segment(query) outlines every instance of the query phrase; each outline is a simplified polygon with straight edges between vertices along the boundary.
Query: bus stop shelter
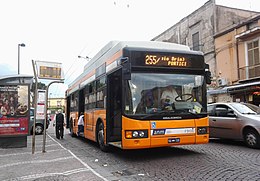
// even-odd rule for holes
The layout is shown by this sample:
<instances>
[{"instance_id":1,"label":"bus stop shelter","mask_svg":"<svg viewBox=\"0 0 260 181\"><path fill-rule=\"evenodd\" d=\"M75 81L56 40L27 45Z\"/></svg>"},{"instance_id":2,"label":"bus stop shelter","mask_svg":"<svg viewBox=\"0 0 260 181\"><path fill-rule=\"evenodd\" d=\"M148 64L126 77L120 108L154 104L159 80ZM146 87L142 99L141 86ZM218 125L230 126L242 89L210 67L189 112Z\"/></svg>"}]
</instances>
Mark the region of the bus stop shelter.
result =
<instances>
[{"instance_id":1,"label":"bus stop shelter","mask_svg":"<svg viewBox=\"0 0 260 181\"><path fill-rule=\"evenodd\" d=\"M30 86L33 81L33 76L27 75L15 75L11 76L6 76L0 77L0 148L21 147L27 147L27 136L31 133L29 132L30 112Z\"/></svg>"}]
</instances>

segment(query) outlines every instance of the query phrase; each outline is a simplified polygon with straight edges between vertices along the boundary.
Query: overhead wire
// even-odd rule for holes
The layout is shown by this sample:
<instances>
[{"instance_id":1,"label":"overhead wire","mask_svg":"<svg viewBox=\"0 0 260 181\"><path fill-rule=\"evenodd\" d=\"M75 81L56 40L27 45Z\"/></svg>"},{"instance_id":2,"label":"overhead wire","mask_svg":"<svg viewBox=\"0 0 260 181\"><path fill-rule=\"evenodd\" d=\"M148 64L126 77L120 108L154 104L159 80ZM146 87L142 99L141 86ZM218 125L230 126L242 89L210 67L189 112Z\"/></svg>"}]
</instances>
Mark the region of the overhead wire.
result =
<instances>
[{"instance_id":1,"label":"overhead wire","mask_svg":"<svg viewBox=\"0 0 260 181\"><path fill-rule=\"evenodd\" d=\"M252 15L248 17L246 17L242 19L240 19L240 22L233 24L228 25L224 27L220 30L218 31L221 32L227 30L230 28L237 26L237 25L242 23L246 20L249 20L249 18L254 16L253 12ZM193 42L193 44L199 43L203 43L203 45L208 44L206 43L212 42L214 41L214 37L211 35L207 36L203 36L205 37L199 39L197 42ZM68 74L71 69L75 64L78 59L78 57L71 65L68 70L65 74L65 76L67 80L78 70L77 66L69 75ZM177 25L181 23L184 18L178 22L174 25L169 28L161 34L157 36L157 39L164 36L163 35L163 34L172 29ZM81 55L84 50L86 49L87 45L80 51L79 55ZM191 14L185 17L186 18L187 18L191 16ZM89 54L93 52L93 47L92 49ZM209 40L205 41L202 40L208 39L209 37ZM59 88L56 88L56 93L58 89ZM68 76L66 77L67 74ZM222 6L221 4L220 6ZM209 8L208 6L207 8ZM191 48L193 48L192 46ZM186 43L187 45L187 42Z\"/></svg>"},{"instance_id":2,"label":"overhead wire","mask_svg":"<svg viewBox=\"0 0 260 181\"><path fill-rule=\"evenodd\" d=\"M67 80L77 71L78 67L76 67L70 74L70 69L71 71L72 67L75 67L76 62L80 59L78 57L74 59L74 60L67 71L65 72L64 76L65 80L64 83L66 83L66 79ZM57 85L52 93L53 97L55 97L62 91L64 90L59 89L59 88ZM86 44L79 53L79 55L81 55L83 51L87 48L88 44Z\"/></svg>"}]
</instances>

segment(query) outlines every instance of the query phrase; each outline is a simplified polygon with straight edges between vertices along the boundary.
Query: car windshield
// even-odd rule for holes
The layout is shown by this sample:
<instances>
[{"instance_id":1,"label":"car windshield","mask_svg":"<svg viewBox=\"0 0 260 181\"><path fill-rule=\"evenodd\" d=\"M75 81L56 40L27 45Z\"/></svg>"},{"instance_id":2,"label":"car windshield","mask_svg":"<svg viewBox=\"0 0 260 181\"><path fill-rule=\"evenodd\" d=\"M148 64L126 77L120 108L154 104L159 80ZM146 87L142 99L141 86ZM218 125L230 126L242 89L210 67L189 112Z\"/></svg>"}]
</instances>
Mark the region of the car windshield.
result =
<instances>
[{"instance_id":1,"label":"car windshield","mask_svg":"<svg viewBox=\"0 0 260 181\"><path fill-rule=\"evenodd\" d=\"M242 114L257 114L257 112L256 112L246 105L245 104L237 103L231 103L231 104L236 110Z\"/></svg>"},{"instance_id":2,"label":"car windshield","mask_svg":"<svg viewBox=\"0 0 260 181\"><path fill-rule=\"evenodd\" d=\"M132 73L131 78L127 83L126 89L125 104L125 113L129 115L147 114L164 113L168 111L173 112L177 110L180 112L187 112L191 113L198 114L205 110L202 105L203 96L202 91L204 78L200 75L169 74L140 73Z\"/></svg>"},{"instance_id":3,"label":"car windshield","mask_svg":"<svg viewBox=\"0 0 260 181\"><path fill-rule=\"evenodd\" d=\"M260 114L260 107L257 106L249 103L242 103L251 109L258 114Z\"/></svg>"}]
</instances>

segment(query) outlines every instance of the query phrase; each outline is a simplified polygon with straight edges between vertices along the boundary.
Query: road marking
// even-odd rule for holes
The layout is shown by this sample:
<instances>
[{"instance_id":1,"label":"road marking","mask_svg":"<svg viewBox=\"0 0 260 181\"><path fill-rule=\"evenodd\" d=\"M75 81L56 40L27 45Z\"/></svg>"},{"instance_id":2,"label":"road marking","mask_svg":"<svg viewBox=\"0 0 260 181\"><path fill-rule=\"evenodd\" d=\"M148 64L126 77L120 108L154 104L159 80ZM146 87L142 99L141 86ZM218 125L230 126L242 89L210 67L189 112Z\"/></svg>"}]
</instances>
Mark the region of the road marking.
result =
<instances>
[{"instance_id":1,"label":"road marking","mask_svg":"<svg viewBox=\"0 0 260 181\"><path fill-rule=\"evenodd\" d=\"M32 152L24 152L20 153L14 153L10 154L0 155L0 157L5 157L14 156L25 155L29 154L27 155L32 155ZM53 150L48 150L48 153L51 152L59 151L63 149L55 149ZM33 154L42 154L42 151L38 151Z\"/></svg>"},{"instance_id":2,"label":"road marking","mask_svg":"<svg viewBox=\"0 0 260 181\"><path fill-rule=\"evenodd\" d=\"M70 157L66 157L58 158L50 160L42 160L28 161L13 163L4 165L0 165L0 169L3 168L14 166L26 164L42 163L46 163L55 162L63 160L72 159L75 157L71 156Z\"/></svg>"},{"instance_id":3,"label":"road marking","mask_svg":"<svg viewBox=\"0 0 260 181\"><path fill-rule=\"evenodd\" d=\"M71 170L61 173L52 173L36 174L30 175L19 177L14 178L6 180L2 180L4 181L17 180L21 180L36 179L46 177L61 175L67 176L70 175L82 172L90 171L89 169L85 168L81 168L77 169Z\"/></svg>"},{"instance_id":4,"label":"road marking","mask_svg":"<svg viewBox=\"0 0 260 181\"><path fill-rule=\"evenodd\" d=\"M51 145L47 145L44 147L56 146L58 145L56 144L49 144Z\"/></svg>"},{"instance_id":5,"label":"road marking","mask_svg":"<svg viewBox=\"0 0 260 181\"><path fill-rule=\"evenodd\" d=\"M109 181L108 180L95 171L86 163L79 158L70 150L64 147L58 142L54 139L48 134L47 134L50 138L58 144L60 145L60 147L67 151L76 159L88 169L97 176L105 181Z\"/></svg>"}]
</instances>

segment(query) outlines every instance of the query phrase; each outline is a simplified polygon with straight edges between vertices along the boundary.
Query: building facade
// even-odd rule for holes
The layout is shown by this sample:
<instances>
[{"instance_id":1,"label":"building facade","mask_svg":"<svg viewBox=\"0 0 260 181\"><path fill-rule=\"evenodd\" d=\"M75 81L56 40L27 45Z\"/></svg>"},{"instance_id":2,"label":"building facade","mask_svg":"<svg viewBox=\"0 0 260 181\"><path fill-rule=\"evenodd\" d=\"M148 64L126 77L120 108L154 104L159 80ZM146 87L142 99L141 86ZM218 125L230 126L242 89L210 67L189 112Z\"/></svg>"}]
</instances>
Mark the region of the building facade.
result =
<instances>
[{"instance_id":1,"label":"building facade","mask_svg":"<svg viewBox=\"0 0 260 181\"><path fill-rule=\"evenodd\" d=\"M201 51L204 53L206 63L209 64L212 75L212 83L209 87L208 96L208 102L230 102L234 101L239 102L249 102L259 106L260 102L260 86L259 82L260 80L259 43L260 31L259 27L260 23L259 18L260 12L251 11L227 7L215 4L215 0L210 0L201 7L159 35L152 39L154 41L160 41L176 43L188 45L192 50Z\"/></svg>"},{"instance_id":2,"label":"building facade","mask_svg":"<svg viewBox=\"0 0 260 181\"><path fill-rule=\"evenodd\" d=\"M60 108L63 112L65 111L66 99L64 98L49 98L48 101L48 114L56 114L56 113Z\"/></svg>"},{"instance_id":3,"label":"building facade","mask_svg":"<svg viewBox=\"0 0 260 181\"><path fill-rule=\"evenodd\" d=\"M255 16L251 17L237 25L225 31L219 33L214 36L215 41L216 63L216 72L218 72L218 86L223 88L220 91L226 90L226 95L230 97L229 100L235 102L248 102L256 105L260 105L260 53L259 49L260 41L260 14ZM216 101L213 102L219 101L219 98L222 93L215 91L215 94L211 94L212 99Z\"/></svg>"},{"instance_id":4,"label":"building facade","mask_svg":"<svg viewBox=\"0 0 260 181\"><path fill-rule=\"evenodd\" d=\"M216 58L214 35L229 29L235 25L239 24L249 18L258 14L258 12L256 12L217 5L216 6L215 0L210 0L201 7L186 17L181 20L177 23L159 35L152 39L154 41L162 41L188 45L192 50L201 51L204 53L206 63L209 64L212 75L212 88L217 88L217 81L219 74L217 71Z\"/></svg>"}]
</instances>

